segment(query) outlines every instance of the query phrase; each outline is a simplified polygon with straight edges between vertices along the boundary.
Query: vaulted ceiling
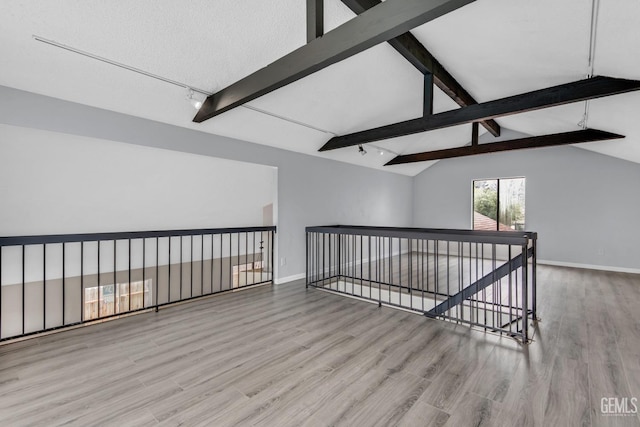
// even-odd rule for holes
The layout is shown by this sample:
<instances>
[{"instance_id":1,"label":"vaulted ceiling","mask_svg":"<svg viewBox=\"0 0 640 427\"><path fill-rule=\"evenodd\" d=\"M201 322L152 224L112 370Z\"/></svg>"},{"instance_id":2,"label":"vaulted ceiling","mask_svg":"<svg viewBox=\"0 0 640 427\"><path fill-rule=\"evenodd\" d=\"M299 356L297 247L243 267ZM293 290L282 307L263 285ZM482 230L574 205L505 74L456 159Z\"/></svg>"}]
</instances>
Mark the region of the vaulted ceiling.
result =
<instances>
[{"instance_id":1,"label":"vaulted ceiling","mask_svg":"<svg viewBox=\"0 0 640 427\"><path fill-rule=\"evenodd\" d=\"M0 85L6 86L206 132L413 176L433 163L427 162L383 167L395 155L462 146L471 141L471 124L380 141L364 147L370 153L362 157L354 147L321 153L317 152L331 137L419 117L423 107L423 76L386 42L200 124L191 122L196 111L185 98L185 89L34 40L34 35L213 93L266 66L306 43L305 0L198 0L184 3L166 0L125 1L71 0L13 0L0 4ZM592 0L479 0L413 30L412 34L428 49L479 103L582 79L587 74L592 5ZM640 31L637 26L640 4L638 0L600 0L595 49L594 74L640 80ZM583 148L640 163L640 93L636 92L589 101L588 127L626 135L626 139L577 145ZM538 135L575 131L586 107L583 102L496 119L502 128L519 134ZM356 16L339 0L325 0L325 33ZM434 113L460 108L437 88L434 94ZM481 140L492 141L487 133Z\"/></svg>"}]
</instances>

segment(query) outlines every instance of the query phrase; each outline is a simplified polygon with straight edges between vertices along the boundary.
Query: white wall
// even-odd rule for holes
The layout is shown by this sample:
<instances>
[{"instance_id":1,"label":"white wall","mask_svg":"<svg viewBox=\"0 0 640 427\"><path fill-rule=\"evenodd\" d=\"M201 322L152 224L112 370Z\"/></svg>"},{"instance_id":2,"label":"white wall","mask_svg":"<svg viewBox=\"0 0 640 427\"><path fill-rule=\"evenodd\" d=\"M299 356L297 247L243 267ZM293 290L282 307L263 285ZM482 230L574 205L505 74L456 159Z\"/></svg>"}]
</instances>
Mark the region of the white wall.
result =
<instances>
[{"instance_id":1,"label":"white wall","mask_svg":"<svg viewBox=\"0 0 640 427\"><path fill-rule=\"evenodd\" d=\"M3 207L0 211L0 235L61 234L144 230L247 226L263 225L263 207L276 201L277 169L273 167L183 153L61 133L4 125L0 125L0 198Z\"/></svg>"},{"instance_id":2,"label":"white wall","mask_svg":"<svg viewBox=\"0 0 640 427\"><path fill-rule=\"evenodd\" d=\"M305 155L138 118L0 86L0 123L27 128L45 130L106 140L273 166L278 168L278 226L276 250L280 258L286 258L286 264L277 268L275 277L284 278L298 277L305 272L305 242L304 227L312 225L342 224L365 225L412 226L413 178Z\"/></svg>"},{"instance_id":3,"label":"white wall","mask_svg":"<svg viewBox=\"0 0 640 427\"><path fill-rule=\"evenodd\" d=\"M90 233L103 232L251 226L263 225L263 208L276 202L277 169L273 167L152 148L48 131L0 124L0 236ZM19 246L3 248L1 284L6 285L21 282L22 257ZM26 282L42 280L42 246L26 247ZM61 248L49 247L47 279L62 278ZM98 249L92 244L85 247L86 261L83 266L85 274L97 273L96 256L91 255ZM128 250L124 242L119 242L117 265L128 266ZM113 270L113 251L103 249L102 270ZM244 239L234 239L234 247L240 246L237 253L255 252L253 248L245 248ZM142 265L142 250L132 250L132 265ZM75 262L67 265L67 274L79 269L79 257L71 257ZM184 253L187 260L191 255L191 245L185 245ZM219 246L215 244L213 257L221 257ZM174 251L172 263L177 263L178 251Z\"/></svg>"},{"instance_id":4,"label":"white wall","mask_svg":"<svg viewBox=\"0 0 640 427\"><path fill-rule=\"evenodd\" d=\"M414 226L471 229L472 179L526 176L526 229L538 232L539 259L560 263L640 272L640 250L638 226L640 215L640 165L573 147L568 146L499 153L440 161L414 178Z\"/></svg>"}]
</instances>

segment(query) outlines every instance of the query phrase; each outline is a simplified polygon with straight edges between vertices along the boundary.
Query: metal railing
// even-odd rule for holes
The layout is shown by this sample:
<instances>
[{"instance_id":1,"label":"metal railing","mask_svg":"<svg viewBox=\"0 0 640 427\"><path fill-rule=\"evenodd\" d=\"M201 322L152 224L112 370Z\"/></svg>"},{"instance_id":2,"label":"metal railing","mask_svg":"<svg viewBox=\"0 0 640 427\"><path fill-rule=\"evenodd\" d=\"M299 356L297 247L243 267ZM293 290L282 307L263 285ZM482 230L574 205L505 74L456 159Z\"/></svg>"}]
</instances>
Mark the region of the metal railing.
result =
<instances>
[{"instance_id":1,"label":"metal railing","mask_svg":"<svg viewBox=\"0 0 640 427\"><path fill-rule=\"evenodd\" d=\"M529 322L536 320L536 232L511 232L345 226L306 227L306 285L315 287L421 313L429 317L467 324L510 336L525 342L530 340Z\"/></svg>"},{"instance_id":2,"label":"metal railing","mask_svg":"<svg viewBox=\"0 0 640 427\"><path fill-rule=\"evenodd\" d=\"M273 281L273 255L275 226L202 229L8 237L0 237L0 341L6 340L145 310L156 309L165 305Z\"/></svg>"}]
</instances>

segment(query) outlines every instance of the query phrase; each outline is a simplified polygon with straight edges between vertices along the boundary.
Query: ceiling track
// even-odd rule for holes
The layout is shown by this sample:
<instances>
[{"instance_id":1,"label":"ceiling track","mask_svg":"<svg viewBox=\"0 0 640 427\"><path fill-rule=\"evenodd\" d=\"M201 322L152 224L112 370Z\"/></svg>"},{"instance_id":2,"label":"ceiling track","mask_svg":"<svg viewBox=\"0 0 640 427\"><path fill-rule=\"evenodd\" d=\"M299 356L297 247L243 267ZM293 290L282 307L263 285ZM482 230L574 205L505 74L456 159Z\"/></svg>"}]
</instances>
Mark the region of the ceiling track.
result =
<instances>
[{"instance_id":1,"label":"ceiling track","mask_svg":"<svg viewBox=\"0 0 640 427\"><path fill-rule=\"evenodd\" d=\"M32 35L33 39L39 42L90 58L123 69L182 88L186 88L206 96L210 96L214 93L188 84L171 79L117 61L66 45L50 39L35 35ZM244 108L310 129L334 136L336 136L336 133L293 119L280 115L255 107L248 105L243 105Z\"/></svg>"},{"instance_id":2,"label":"ceiling track","mask_svg":"<svg viewBox=\"0 0 640 427\"><path fill-rule=\"evenodd\" d=\"M59 48L96 60L130 71L177 86L190 89L201 94L209 96L212 92L208 91L174 80L131 66L85 51L45 38L36 35L32 35L34 40Z\"/></svg>"},{"instance_id":3,"label":"ceiling track","mask_svg":"<svg viewBox=\"0 0 640 427\"><path fill-rule=\"evenodd\" d=\"M590 27L588 62L586 78L590 78L594 76L595 51L597 30L600 2L599 0L592 0ZM584 111L582 118L578 124L584 131L588 126L588 121L590 101L586 100L585 102Z\"/></svg>"}]
</instances>

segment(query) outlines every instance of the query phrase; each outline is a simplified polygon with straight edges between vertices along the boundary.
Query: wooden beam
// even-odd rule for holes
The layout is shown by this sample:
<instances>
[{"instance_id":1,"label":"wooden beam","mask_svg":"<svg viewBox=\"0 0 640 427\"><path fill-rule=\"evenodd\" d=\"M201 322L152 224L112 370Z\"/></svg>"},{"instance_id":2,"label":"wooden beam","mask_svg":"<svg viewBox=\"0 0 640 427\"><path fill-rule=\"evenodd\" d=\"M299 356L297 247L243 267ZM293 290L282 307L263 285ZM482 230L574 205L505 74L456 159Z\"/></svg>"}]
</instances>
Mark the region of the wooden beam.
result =
<instances>
[{"instance_id":1,"label":"wooden beam","mask_svg":"<svg viewBox=\"0 0 640 427\"><path fill-rule=\"evenodd\" d=\"M433 74L435 85L453 100L462 107L478 103L425 47L412 33L408 32L388 41L390 45L423 74ZM360 14L367 10L380 4L381 0L343 0L341 1L356 14ZM500 126L493 119L480 122L493 136L500 136Z\"/></svg>"},{"instance_id":2,"label":"wooden beam","mask_svg":"<svg viewBox=\"0 0 640 427\"><path fill-rule=\"evenodd\" d=\"M323 8L324 0L307 0L307 5L306 9L307 13L307 43L308 43L320 37L324 34L324 15Z\"/></svg>"},{"instance_id":3,"label":"wooden beam","mask_svg":"<svg viewBox=\"0 0 640 427\"><path fill-rule=\"evenodd\" d=\"M478 122L473 122L472 125L472 140L471 145L476 146L474 145L478 145L479 139L479 135Z\"/></svg>"},{"instance_id":4,"label":"wooden beam","mask_svg":"<svg viewBox=\"0 0 640 427\"><path fill-rule=\"evenodd\" d=\"M492 143L481 144L426 152L406 155L400 155L388 162L385 166L436 160L505 151L563 145L614 139L623 138L625 136L594 129L587 129L578 131L531 137Z\"/></svg>"},{"instance_id":5,"label":"wooden beam","mask_svg":"<svg viewBox=\"0 0 640 427\"><path fill-rule=\"evenodd\" d=\"M433 84L433 76L430 72L424 75L423 84L423 116L427 116L433 114L433 93L434 89Z\"/></svg>"},{"instance_id":6,"label":"wooden beam","mask_svg":"<svg viewBox=\"0 0 640 427\"><path fill-rule=\"evenodd\" d=\"M470 3L476 0L387 0L318 38L235 83L208 97L193 120L197 122L201 122L259 97L293 82L406 32L415 27L430 21Z\"/></svg>"},{"instance_id":7,"label":"wooden beam","mask_svg":"<svg viewBox=\"0 0 640 427\"><path fill-rule=\"evenodd\" d=\"M354 133L335 137L329 140L319 151L325 151L428 131L499 117L597 98L612 95L635 91L640 89L640 81L605 77L595 77L578 81L483 103L472 105L458 109Z\"/></svg>"}]
</instances>

